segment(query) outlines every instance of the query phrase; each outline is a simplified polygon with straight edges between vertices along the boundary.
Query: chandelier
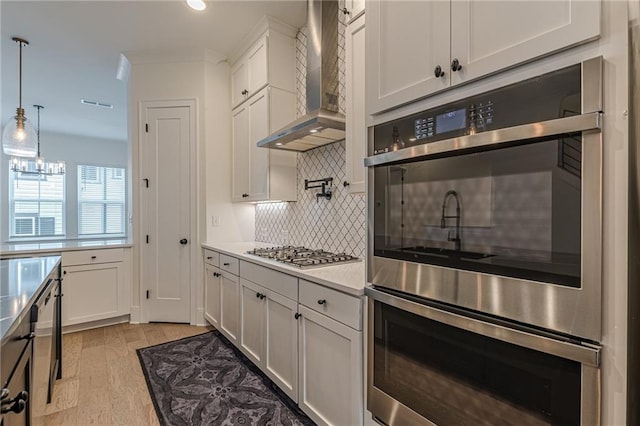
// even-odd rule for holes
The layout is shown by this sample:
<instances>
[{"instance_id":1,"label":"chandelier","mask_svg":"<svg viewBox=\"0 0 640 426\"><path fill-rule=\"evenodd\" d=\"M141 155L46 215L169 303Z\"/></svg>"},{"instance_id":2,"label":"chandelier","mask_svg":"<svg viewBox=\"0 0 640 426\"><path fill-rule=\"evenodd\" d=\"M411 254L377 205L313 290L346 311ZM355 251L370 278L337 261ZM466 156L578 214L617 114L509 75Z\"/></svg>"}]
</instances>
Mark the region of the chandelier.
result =
<instances>
[{"instance_id":1,"label":"chandelier","mask_svg":"<svg viewBox=\"0 0 640 426\"><path fill-rule=\"evenodd\" d=\"M23 157L36 157L36 134L32 124L25 115L22 106L22 49L24 45L29 45L28 41L17 37L11 39L19 44L19 105L16 111L16 115L10 118L5 127L2 134L2 140L3 150L5 154Z\"/></svg>"},{"instance_id":2,"label":"chandelier","mask_svg":"<svg viewBox=\"0 0 640 426\"><path fill-rule=\"evenodd\" d=\"M10 162L12 171L23 174L48 176L55 175L61 175L65 173L65 161L51 162L46 162L40 152L40 110L44 108L42 105L33 105L37 110L37 130L36 134L37 146L37 156L35 161L23 158L12 157Z\"/></svg>"}]
</instances>

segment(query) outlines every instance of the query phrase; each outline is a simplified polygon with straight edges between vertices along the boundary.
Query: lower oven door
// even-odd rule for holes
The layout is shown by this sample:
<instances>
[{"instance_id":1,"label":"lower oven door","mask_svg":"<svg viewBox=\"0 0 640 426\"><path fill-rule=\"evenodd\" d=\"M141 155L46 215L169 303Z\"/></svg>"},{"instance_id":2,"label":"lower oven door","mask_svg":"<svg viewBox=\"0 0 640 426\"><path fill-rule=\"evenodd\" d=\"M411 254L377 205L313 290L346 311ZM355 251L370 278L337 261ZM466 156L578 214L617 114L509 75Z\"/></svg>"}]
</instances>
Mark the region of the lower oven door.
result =
<instances>
[{"instance_id":1,"label":"lower oven door","mask_svg":"<svg viewBox=\"0 0 640 426\"><path fill-rule=\"evenodd\" d=\"M367 287L368 303L368 408L378 420L386 424L489 425L600 425L600 347L511 327L480 318L473 318Z\"/></svg>"}]
</instances>

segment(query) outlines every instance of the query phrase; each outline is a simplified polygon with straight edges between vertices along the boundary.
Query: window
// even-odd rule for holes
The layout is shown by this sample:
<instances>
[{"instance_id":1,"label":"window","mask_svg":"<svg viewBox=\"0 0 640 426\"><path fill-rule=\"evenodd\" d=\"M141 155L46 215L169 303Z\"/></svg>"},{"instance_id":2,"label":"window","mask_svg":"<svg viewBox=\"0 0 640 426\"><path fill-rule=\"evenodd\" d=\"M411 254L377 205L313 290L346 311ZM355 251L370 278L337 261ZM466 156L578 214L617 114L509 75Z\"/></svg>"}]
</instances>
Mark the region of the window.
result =
<instances>
[{"instance_id":1,"label":"window","mask_svg":"<svg viewBox=\"0 0 640 426\"><path fill-rule=\"evenodd\" d=\"M114 168L89 165L78 165L78 236L122 236L126 234L125 223L125 170L121 168Z\"/></svg>"},{"instance_id":2,"label":"window","mask_svg":"<svg viewBox=\"0 0 640 426\"><path fill-rule=\"evenodd\" d=\"M13 172L9 169L9 204L10 234L11 238L60 237L65 236L64 206L65 202L65 175L59 175L47 176ZM35 170L35 161L30 161L27 166L27 170Z\"/></svg>"}]
</instances>

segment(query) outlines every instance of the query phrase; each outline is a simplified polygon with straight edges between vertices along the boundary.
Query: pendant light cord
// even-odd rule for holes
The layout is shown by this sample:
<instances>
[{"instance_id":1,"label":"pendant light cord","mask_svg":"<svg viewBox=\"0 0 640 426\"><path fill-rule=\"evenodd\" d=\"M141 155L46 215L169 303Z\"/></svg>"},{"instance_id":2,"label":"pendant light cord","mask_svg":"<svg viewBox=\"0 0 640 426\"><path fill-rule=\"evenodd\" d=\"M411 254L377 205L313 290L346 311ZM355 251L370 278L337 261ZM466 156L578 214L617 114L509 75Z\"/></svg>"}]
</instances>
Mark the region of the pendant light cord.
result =
<instances>
[{"instance_id":1,"label":"pendant light cord","mask_svg":"<svg viewBox=\"0 0 640 426\"><path fill-rule=\"evenodd\" d=\"M19 45L19 108L22 109L22 102L21 104L22 98L22 54L23 42L20 40L18 41Z\"/></svg>"},{"instance_id":2,"label":"pendant light cord","mask_svg":"<svg viewBox=\"0 0 640 426\"><path fill-rule=\"evenodd\" d=\"M43 107L39 105L34 105L34 106L37 110L37 157L40 157L40 111Z\"/></svg>"}]
</instances>

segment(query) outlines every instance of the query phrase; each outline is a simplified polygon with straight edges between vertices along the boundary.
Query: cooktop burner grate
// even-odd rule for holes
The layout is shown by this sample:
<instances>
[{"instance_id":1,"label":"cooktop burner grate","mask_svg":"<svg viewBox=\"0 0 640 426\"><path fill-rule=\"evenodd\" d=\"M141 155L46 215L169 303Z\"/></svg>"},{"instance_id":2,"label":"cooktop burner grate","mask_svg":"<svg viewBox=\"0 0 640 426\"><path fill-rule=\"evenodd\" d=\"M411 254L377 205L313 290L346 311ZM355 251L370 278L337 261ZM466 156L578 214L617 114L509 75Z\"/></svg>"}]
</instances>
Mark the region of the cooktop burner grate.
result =
<instances>
[{"instance_id":1,"label":"cooktop burner grate","mask_svg":"<svg viewBox=\"0 0 640 426\"><path fill-rule=\"evenodd\" d=\"M261 248L257 248L246 253L249 254L278 261L289 265L298 267L303 269L308 268L313 268L361 261L357 257L344 253L334 253L321 250L315 250L299 246L278 246L280 247Z\"/></svg>"}]
</instances>

